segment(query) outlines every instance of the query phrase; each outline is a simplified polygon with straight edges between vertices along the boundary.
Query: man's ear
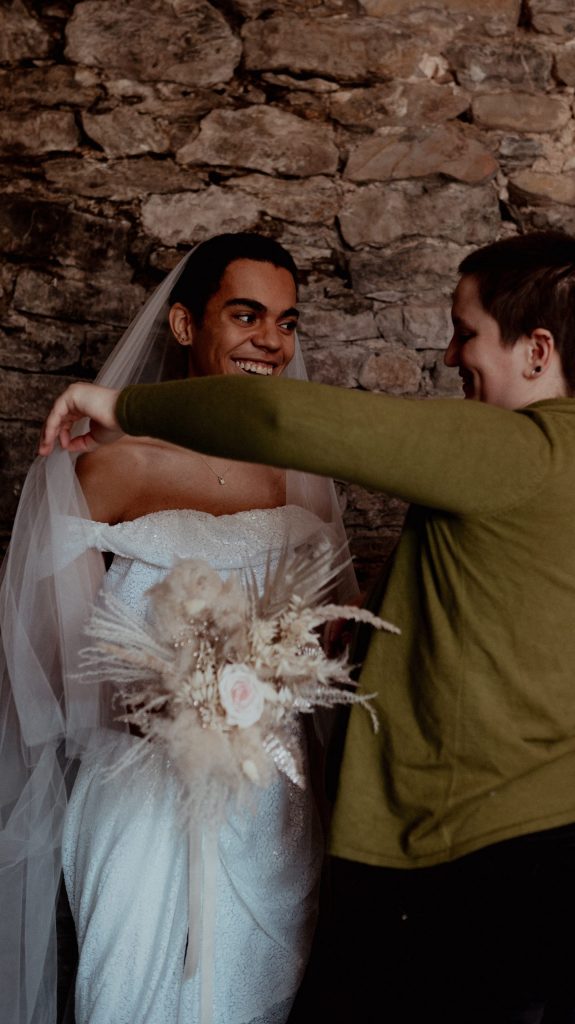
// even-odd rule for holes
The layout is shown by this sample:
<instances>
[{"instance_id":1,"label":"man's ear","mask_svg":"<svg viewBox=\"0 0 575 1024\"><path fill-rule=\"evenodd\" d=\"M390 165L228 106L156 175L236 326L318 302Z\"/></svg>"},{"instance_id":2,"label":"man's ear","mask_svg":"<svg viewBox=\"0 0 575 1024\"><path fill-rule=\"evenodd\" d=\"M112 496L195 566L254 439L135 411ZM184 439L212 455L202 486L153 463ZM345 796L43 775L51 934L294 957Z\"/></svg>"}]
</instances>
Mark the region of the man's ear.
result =
<instances>
[{"instance_id":1,"label":"man's ear","mask_svg":"<svg viewBox=\"0 0 575 1024\"><path fill-rule=\"evenodd\" d=\"M556 363L556 349L553 335L547 328L536 328L525 338L526 348L526 367L524 372L526 377L542 377Z\"/></svg>"},{"instance_id":2,"label":"man's ear","mask_svg":"<svg viewBox=\"0 0 575 1024\"><path fill-rule=\"evenodd\" d=\"M175 303L170 309L168 318L171 330L178 344L185 346L192 346L194 339L194 330L192 318L189 310L182 303Z\"/></svg>"}]
</instances>

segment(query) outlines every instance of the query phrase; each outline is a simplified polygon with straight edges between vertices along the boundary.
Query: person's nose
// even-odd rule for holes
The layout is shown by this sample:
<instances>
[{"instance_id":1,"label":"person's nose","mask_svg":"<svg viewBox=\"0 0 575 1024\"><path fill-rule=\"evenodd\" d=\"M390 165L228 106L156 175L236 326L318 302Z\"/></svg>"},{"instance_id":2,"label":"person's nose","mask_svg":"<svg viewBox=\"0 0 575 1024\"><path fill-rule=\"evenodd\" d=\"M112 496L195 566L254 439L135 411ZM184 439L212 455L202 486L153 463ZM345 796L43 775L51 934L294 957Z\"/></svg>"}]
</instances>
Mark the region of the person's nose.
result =
<instances>
[{"instance_id":1,"label":"person's nose","mask_svg":"<svg viewBox=\"0 0 575 1024\"><path fill-rule=\"evenodd\" d=\"M457 367L459 364L459 347L454 333L444 354L444 364L449 367Z\"/></svg>"},{"instance_id":2,"label":"person's nose","mask_svg":"<svg viewBox=\"0 0 575 1024\"><path fill-rule=\"evenodd\" d=\"M264 318L257 323L256 328L252 334L252 341L257 347L265 349L269 351L276 351L282 347L282 339L275 321L269 321Z\"/></svg>"}]
</instances>

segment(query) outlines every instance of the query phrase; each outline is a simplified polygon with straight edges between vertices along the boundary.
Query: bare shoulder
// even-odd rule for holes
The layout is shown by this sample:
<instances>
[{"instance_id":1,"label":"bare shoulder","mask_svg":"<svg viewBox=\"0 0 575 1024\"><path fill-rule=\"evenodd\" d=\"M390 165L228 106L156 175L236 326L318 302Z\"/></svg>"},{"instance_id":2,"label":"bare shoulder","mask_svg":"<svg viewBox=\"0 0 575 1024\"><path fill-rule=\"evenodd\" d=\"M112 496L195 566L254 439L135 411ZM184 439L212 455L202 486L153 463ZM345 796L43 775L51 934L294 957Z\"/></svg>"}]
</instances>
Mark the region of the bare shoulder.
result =
<instances>
[{"instance_id":1,"label":"bare shoulder","mask_svg":"<svg viewBox=\"0 0 575 1024\"><path fill-rule=\"evenodd\" d=\"M125 510L132 505L136 496L140 491L149 461L150 452L149 447L138 439L122 438L117 441L80 456L76 464L76 472L92 516L98 521L113 523L121 521L124 517Z\"/></svg>"}]
</instances>

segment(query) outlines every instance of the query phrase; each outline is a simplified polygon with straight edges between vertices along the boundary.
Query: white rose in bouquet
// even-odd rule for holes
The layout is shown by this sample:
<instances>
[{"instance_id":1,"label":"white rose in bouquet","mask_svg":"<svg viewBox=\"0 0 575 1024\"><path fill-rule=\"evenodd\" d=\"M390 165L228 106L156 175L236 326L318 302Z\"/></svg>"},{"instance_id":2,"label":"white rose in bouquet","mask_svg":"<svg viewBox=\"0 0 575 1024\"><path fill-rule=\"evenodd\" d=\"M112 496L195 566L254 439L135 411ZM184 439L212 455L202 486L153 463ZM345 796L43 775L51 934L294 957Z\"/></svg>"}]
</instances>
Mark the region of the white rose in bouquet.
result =
<instances>
[{"instance_id":1,"label":"white rose in bouquet","mask_svg":"<svg viewBox=\"0 0 575 1024\"><path fill-rule=\"evenodd\" d=\"M265 699L263 686L254 672L247 665L239 663L224 666L219 675L218 685L221 703L226 713L226 722L244 729L258 722L264 710Z\"/></svg>"}]
</instances>

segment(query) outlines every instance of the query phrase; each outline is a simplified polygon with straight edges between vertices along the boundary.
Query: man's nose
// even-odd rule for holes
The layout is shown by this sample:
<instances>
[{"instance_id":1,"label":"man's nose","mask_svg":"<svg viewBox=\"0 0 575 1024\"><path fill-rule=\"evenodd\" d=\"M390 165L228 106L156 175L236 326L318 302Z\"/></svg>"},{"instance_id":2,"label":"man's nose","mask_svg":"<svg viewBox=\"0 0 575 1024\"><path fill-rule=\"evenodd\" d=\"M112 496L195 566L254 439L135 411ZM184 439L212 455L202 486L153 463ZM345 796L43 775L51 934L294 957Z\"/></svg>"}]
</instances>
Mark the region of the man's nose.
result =
<instances>
[{"instance_id":1,"label":"man's nose","mask_svg":"<svg viewBox=\"0 0 575 1024\"><path fill-rule=\"evenodd\" d=\"M279 334L277 326L275 322L271 322L264 319L258 322L252 336L252 340L257 346L271 350L276 350L281 347L282 340Z\"/></svg>"}]
</instances>

